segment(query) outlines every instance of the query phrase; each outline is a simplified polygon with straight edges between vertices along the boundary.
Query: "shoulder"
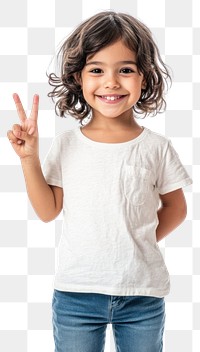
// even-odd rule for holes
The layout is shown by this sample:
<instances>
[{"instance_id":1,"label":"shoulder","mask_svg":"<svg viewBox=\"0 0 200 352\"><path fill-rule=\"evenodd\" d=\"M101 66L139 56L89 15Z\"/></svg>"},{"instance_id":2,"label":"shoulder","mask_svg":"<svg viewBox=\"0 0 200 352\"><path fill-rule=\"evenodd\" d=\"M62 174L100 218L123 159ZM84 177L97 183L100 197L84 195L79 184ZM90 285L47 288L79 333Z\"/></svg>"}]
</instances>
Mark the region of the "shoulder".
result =
<instances>
[{"instance_id":1,"label":"shoulder","mask_svg":"<svg viewBox=\"0 0 200 352\"><path fill-rule=\"evenodd\" d=\"M154 160L155 163L159 165L159 164L163 162L170 153L171 156L171 154L175 155L175 151L172 144L170 139L163 135L159 133L149 130L151 129L145 129L147 130L146 137L144 143L145 145L143 146L147 152L149 156L149 158Z\"/></svg>"},{"instance_id":2,"label":"shoulder","mask_svg":"<svg viewBox=\"0 0 200 352\"><path fill-rule=\"evenodd\" d=\"M159 133L153 131L147 128L146 127L147 132L146 136L148 141L149 142L155 145L162 146L163 146L170 143L170 139L163 135Z\"/></svg>"},{"instance_id":3,"label":"shoulder","mask_svg":"<svg viewBox=\"0 0 200 352\"><path fill-rule=\"evenodd\" d=\"M147 131L145 140L146 144L146 148L147 146L149 150L156 151L160 151L165 153L167 150L171 145L171 140L165 136L159 133L158 133L146 128Z\"/></svg>"},{"instance_id":4,"label":"shoulder","mask_svg":"<svg viewBox=\"0 0 200 352\"><path fill-rule=\"evenodd\" d=\"M76 128L74 129L68 130L64 130L66 131L60 133L53 137L50 148L48 154L49 154L55 157L59 157L67 152L70 148L70 146L73 146L77 144L75 142L76 138L76 134L75 132Z\"/></svg>"},{"instance_id":5,"label":"shoulder","mask_svg":"<svg viewBox=\"0 0 200 352\"><path fill-rule=\"evenodd\" d=\"M61 145L65 145L66 146L72 144L76 139L76 134L77 128L72 129L68 130L67 130L56 135L53 140L53 144Z\"/></svg>"}]
</instances>

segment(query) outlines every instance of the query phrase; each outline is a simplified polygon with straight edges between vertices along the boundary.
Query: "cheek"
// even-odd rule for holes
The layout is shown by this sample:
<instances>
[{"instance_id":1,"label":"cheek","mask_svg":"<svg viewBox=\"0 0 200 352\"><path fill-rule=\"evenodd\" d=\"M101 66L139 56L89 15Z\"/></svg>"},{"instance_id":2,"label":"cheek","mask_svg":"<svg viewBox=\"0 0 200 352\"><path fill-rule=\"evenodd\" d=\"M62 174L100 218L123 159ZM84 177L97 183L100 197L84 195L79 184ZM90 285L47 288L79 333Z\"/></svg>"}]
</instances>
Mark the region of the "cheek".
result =
<instances>
[{"instance_id":1,"label":"cheek","mask_svg":"<svg viewBox=\"0 0 200 352\"><path fill-rule=\"evenodd\" d=\"M141 91L144 87L143 79L139 79L137 83L136 84L136 89L140 95Z\"/></svg>"},{"instance_id":2,"label":"cheek","mask_svg":"<svg viewBox=\"0 0 200 352\"><path fill-rule=\"evenodd\" d=\"M139 82L135 82L135 83L129 86L129 90L130 92L131 90L132 94L137 95L141 93L142 88L142 84Z\"/></svg>"},{"instance_id":3,"label":"cheek","mask_svg":"<svg viewBox=\"0 0 200 352\"><path fill-rule=\"evenodd\" d=\"M94 93L94 92L96 88L96 86L92 80L87 80L87 82L84 82L82 85L82 90L84 95L86 95Z\"/></svg>"}]
</instances>

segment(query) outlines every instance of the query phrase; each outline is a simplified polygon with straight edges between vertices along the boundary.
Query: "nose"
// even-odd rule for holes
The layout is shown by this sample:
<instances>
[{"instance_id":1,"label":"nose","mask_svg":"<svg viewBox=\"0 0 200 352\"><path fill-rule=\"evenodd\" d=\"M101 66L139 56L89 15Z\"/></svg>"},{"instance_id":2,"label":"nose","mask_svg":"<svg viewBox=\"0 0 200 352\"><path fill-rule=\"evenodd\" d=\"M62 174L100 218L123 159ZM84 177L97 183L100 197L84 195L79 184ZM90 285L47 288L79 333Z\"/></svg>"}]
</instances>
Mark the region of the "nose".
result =
<instances>
[{"instance_id":1,"label":"nose","mask_svg":"<svg viewBox=\"0 0 200 352\"><path fill-rule=\"evenodd\" d=\"M116 89L120 87L120 83L119 82L117 79L116 75L112 74L109 75L105 77L104 88Z\"/></svg>"}]
</instances>

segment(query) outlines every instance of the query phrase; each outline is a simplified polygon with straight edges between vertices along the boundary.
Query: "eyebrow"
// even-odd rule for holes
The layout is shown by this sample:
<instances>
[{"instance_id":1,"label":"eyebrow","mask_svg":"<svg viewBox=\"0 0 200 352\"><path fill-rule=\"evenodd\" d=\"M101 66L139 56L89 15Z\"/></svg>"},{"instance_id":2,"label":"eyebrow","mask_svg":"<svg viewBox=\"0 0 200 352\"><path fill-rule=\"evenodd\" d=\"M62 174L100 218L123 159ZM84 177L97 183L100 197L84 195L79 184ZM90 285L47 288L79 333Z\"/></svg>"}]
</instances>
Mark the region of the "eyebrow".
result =
<instances>
[{"instance_id":1,"label":"eyebrow","mask_svg":"<svg viewBox=\"0 0 200 352\"><path fill-rule=\"evenodd\" d=\"M106 64L100 61L89 61L89 62L85 64L85 66L92 65L106 65ZM137 63L134 61L130 60L126 60L124 61L120 61L115 64L131 64L137 66Z\"/></svg>"}]
</instances>

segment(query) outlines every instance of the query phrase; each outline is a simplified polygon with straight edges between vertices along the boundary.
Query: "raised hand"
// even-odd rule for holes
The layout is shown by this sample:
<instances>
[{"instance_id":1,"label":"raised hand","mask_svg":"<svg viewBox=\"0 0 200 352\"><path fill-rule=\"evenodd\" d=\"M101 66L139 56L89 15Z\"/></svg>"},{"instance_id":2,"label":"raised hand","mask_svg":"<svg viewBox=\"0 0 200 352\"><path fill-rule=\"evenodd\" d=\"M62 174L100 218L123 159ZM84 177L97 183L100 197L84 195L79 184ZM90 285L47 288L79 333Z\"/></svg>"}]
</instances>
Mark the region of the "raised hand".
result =
<instances>
[{"instance_id":1,"label":"raised hand","mask_svg":"<svg viewBox=\"0 0 200 352\"><path fill-rule=\"evenodd\" d=\"M20 158L31 157L38 157L38 129L37 122L38 116L39 96L34 94L31 113L29 119L27 117L22 104L18 95L14 92L13 97L16 107L20 121L20 124L13 125L12 130L8 131L7 135L15 151Z\"/></svg>"}]
</instances>

